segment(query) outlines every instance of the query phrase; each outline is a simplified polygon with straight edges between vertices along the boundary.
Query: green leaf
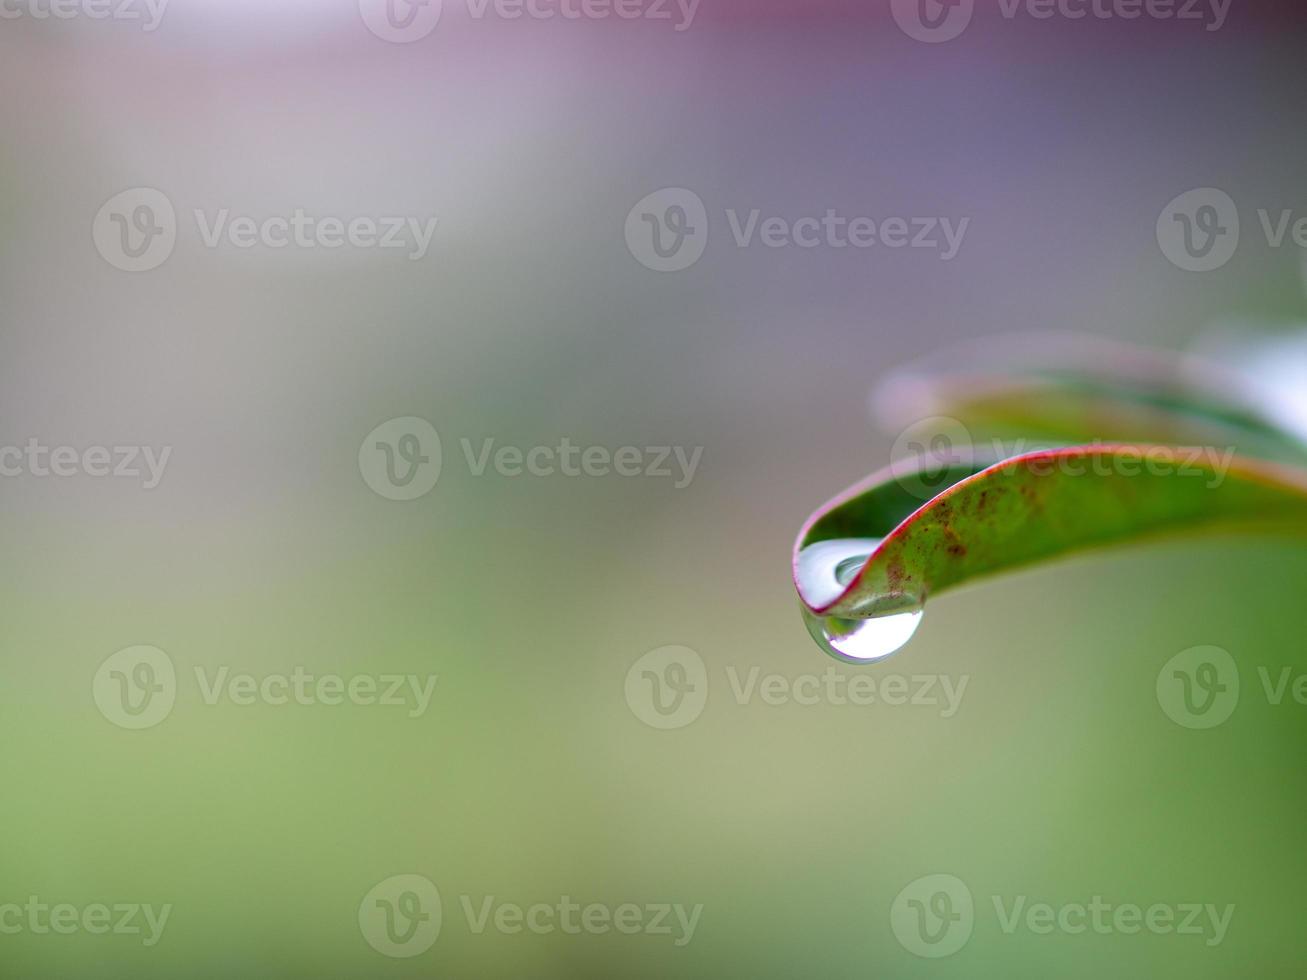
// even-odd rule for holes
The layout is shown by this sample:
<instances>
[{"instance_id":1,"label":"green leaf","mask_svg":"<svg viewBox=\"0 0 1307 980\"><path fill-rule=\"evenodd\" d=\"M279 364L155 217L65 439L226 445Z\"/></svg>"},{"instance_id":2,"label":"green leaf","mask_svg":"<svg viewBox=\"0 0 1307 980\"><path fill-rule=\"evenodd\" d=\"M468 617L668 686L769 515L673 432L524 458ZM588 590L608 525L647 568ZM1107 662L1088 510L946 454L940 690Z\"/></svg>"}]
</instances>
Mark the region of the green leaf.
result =
<instances>
[{"instance_id":1,"label":"green leaf","mask_svg":"<svg viewBox=\"0 0 1307 980\"><path fill-rule=\"evenodd\" d=\"M1300 394L1280 392L1260 381L1271 373L1262 365L1257 375L1205 359L1082 337L1041 334L987 341L983 347L963 347L941 353L893 373L878 386L874 402L881 421L893 430L933 418L955 430L959 422L977 443L992 438L1083 444L1094 442L1230 446L1243 455L1295 463L1307 462L1307 448L1298 434L1283 425L1283 401L1302 398Z\"/></svg>"},{"instance_id":2,"label":"green leaf","mask_svg":"<svg viewBox=\"0 0 1307 980\"><path fill-rule=\"evenodd\" d=\"M988 466L959 463L931 471L888 469L849 489L812 516L800 533L794 549L795 584L810 615L845 620L867 619L918 609L926 600L976 579L1094 548L1191 531L1249 528L1307 528L1307 472L1198 449L1153 445L1092 445L1023 454ZM922 504L923 485L937 492ZM861 561L860 553L870 554L858 573L850 573Z\"/></svg>"}]
</instances>

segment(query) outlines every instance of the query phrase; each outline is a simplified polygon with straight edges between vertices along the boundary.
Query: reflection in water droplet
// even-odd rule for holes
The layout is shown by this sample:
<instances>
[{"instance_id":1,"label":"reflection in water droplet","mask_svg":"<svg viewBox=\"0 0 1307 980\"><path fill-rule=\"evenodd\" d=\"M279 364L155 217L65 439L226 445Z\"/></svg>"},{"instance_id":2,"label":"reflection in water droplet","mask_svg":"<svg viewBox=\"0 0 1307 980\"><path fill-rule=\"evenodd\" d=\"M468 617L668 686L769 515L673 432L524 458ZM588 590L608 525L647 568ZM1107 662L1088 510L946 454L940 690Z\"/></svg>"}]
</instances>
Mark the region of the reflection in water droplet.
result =
<instances>
[{"instance_id":1,"label":"reflection in water droplet","mask_svg":"<svg viewBox=\"0 0 1307 980\"><path fill-rule=\"evenodd\" d=\"M857 555L845 559L837 564L834 570L834 576L839 584L846 587L851 583L858 573L864 566L870 557L870 553Z\"/></svg>"},{"instance_id":2,"label":"reflection in water droplet","mask_svg":"<svg viewBox=\"0 0 1307 980\"><path fill-rule=\"evenodd\" d=\"M843 662L857 664L871 663L887 657L901 649L911 638L920 624L925 607L919 606L907 611L869 619L845 619L816 616L805 608L803 613L806 626L818 645L834 658Z\"/></svg>"},{"instance_id":3,"label":"reflection in water droplet","mask_svg":"<svg viewBox=\"0 0 1307 980\"><path fill-rule=\"evenodd\" d=\"M840 596L881 542L880 539L862 538L822 540L804 548L799 552L796 573L796 584L801 596L808 605L815 608L827 606Z\"/></svg>"}]
</instances>

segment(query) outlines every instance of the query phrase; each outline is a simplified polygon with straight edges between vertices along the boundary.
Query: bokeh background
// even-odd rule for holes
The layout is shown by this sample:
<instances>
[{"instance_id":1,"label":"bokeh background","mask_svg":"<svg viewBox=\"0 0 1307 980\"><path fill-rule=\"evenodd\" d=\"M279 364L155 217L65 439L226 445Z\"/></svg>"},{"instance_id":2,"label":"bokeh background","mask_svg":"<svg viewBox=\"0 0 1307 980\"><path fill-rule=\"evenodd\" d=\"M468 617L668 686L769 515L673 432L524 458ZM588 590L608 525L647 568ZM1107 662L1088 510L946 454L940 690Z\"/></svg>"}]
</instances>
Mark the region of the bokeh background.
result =
<instances>
[{"instance_id":1,"label":"bokeh background","mask_svg":"<svg viewBox=\"0 0 1307 980\"><path fill-rule=\"evenodd\" d=\"M898 27L887 2L704 0L688 30L653 21L476 18L451 0L431 35L403 45L375 37L351 1L172 0L157 31L126 21L22 16L0 21L0 444L173 446L161 485L87 477L2 479L0 665L0 902L172 904L161 942L120 935L0 935L0 962L13 977L553 977L1300 976L1306 707L1259 697L1254 667L1305 669L1302 541L1232 537L1149 545L1003 578L933 604L909 647L871 672L968 677L965 700L952 718L929 706L738 703L728 672L795 679L835 667L806 636L789 576L789 546L802 519L832 493L885 463L894 437L867 417L869 387L898 364L960 341L1016 329L1056 328L1178 349L1231 319L1287 327L1307 313L1300 249L1267 247L1254 210L1307 212L1302 9L1290 3L1235 1L1220 31L1184 21L1008 18L984 3L958 39L921 44ZM430 253L204 248L191 211L286 215L298 207L319 215L439 217ZM970 218L964 246L951 262L925 250L735 247L723 211ZM316 673L437 673L436 695L422 718L375 705L205 705L193 670L286 673L298 665ZM1235 904L1223 943L1185 936L1003 933L990 896L1052 902ZM528 446L704 446L690 486L659 479L472 476L458 440ZM660 936L474 933L459 905L503 901L703 904L692 942ZM1200 643L1227 648L1244 669L1245 701L1224 726L1190 732L1159 710L1154 680L1168 658ZM1245 238L1230 263L1204 275L1180 271L1157 247L1156 216L1181 191L1212 186L1239 202ZM658 274L635 260L622 233L631 206L663 187L691 188L706 203L711 229L704 257L685 271ZM889 908L904 885L929 872L957 875L976 896L974 935L954 956L923 960L895 940ZM175 252L157 270L130 275L97 254L91 224L107 199L135 186L162 190L180 216ZM434 491L410 503L379 497L359 474L359 443L381 422L426 417L442 435L445 465ZM360 935L358 905L377 883L399 873L425 875L445 899L440 939L420 956L387 959ZM126 731L97 711L92 682L106 657L139 643L166 650L179 675L175 708L157 727ZM675 731L647 726L623 695L627 672L645 652L673 644L695 649L709 672L703 715Z\"/></svg>"}]
</instances>

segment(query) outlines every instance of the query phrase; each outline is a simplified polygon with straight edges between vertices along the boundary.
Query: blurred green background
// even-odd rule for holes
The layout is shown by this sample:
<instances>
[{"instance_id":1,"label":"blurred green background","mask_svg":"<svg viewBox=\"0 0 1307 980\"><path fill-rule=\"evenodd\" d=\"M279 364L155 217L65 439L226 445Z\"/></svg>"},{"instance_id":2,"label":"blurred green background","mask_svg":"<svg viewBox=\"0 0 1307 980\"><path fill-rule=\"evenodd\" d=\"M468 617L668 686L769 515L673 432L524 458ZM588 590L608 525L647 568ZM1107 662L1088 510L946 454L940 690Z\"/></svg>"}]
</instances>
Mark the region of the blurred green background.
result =
<instances>
[{"instance_id":1,"label":"blurred green background","mask_svg":"<svg viewBox=\"0 0 1307 980\"><path fill-rule=\"evenodd\" d=\"M0 22L0 391L0 444L172 446L166 476L155 490L123 479L4 477L0 538L7 609L0 632L0 903L172 905L162 937L0 931L0 962L11 976L552 977L1299 976L1305 784L1297 763L1307 706L1267 703L1255 669L1305 669L1302 541L1231 537L1151 545L1003 578L931 605L912 644L870 674L967 678L961 707L784 703L735 696L735 678L858 673L825 658L804 632L788 570L792 535L824 498L886 462L894 434L876 430L865 409L870 384L906 359L988 333L1054 327L1178 349L1233 317L1291 326L1307 309L1299 249L1266 245L1255 209L1306 209L1300 14L1279 3L1239 5L1219 32L1182 22L1012 19L982 9L961 38L923 45L898 29L886 4L704 2L694 23L476 18L450 2L431 36L397 45L369 33L355 3L173 1L157 31L116 20L16 18ZM204 248L192 211L439 216L430 253ZM774 215L969 216L966 244L950 263L922 250L734 247L723 209ZM313 673L439 675L426 713L379 705L205 704L194 671L289 675L298 665ZM1214 947L1198 936L1003 932L991 896L1035 902L1235 905L1229 933ZM472 475L459 443L554 447L564 436L579 446L704 447L690 485L654 478ZM473 931L460 897L472 902L703 905L691 942L655 934ZM1240 204L1245 239L1229 264L1205 275L1180 271L1157 248L1156 217L1183 190L1222 187ZM105 201L134 186L161 189L180 216L176 251L157 270L125 274L96 253L91 224ZM665 186L697 192L713 222L703 259L677 273L650 272L628 250L622 225L635 202ZM1188 731L1160 710L1154 684L1168 659L1197 644L1230 650L1243 678L1239 709L1216 729ZM977 905L971 941L949 958L919 959L895 939L890 908L905 885L934 872L965 881ZM409 503L378 496L360 475L359 446L380 423L423 417L441 434L445 462L434 490ZM143 643L166 651L177 671L176 705L154 728L126 730L96 708L96 673L114 652ZM419 955L392 959L370 945L358 913L373 887L398 874L429 878L444 900L440 937ZM628 672L647 652L674 644L696 650L706 669L707 705L683 728L652 728L624 693Z\"/></svg>"}]
</instances>

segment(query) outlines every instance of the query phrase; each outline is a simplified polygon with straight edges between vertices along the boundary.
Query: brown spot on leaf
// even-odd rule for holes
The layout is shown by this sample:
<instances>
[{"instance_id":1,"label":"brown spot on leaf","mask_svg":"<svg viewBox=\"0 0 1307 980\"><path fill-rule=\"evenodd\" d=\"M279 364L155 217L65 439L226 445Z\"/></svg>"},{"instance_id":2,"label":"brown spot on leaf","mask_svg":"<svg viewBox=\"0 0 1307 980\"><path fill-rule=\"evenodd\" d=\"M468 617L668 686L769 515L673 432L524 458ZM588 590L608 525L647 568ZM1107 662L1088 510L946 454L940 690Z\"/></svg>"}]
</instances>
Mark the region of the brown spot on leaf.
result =
<instances>
[{"instance_id":1,"label":"brown spot on leaf","mask_svg":"<svg viewBox=\"0 0 1307 980\"><path fill-rule=\"evenodd\" d=\"M905 570L901 560L894 560L888 565L886 573L889 586L892 590L896 590L900 589L905 579L910 577L905 575Z\"/></svg>"}]
</instances>

